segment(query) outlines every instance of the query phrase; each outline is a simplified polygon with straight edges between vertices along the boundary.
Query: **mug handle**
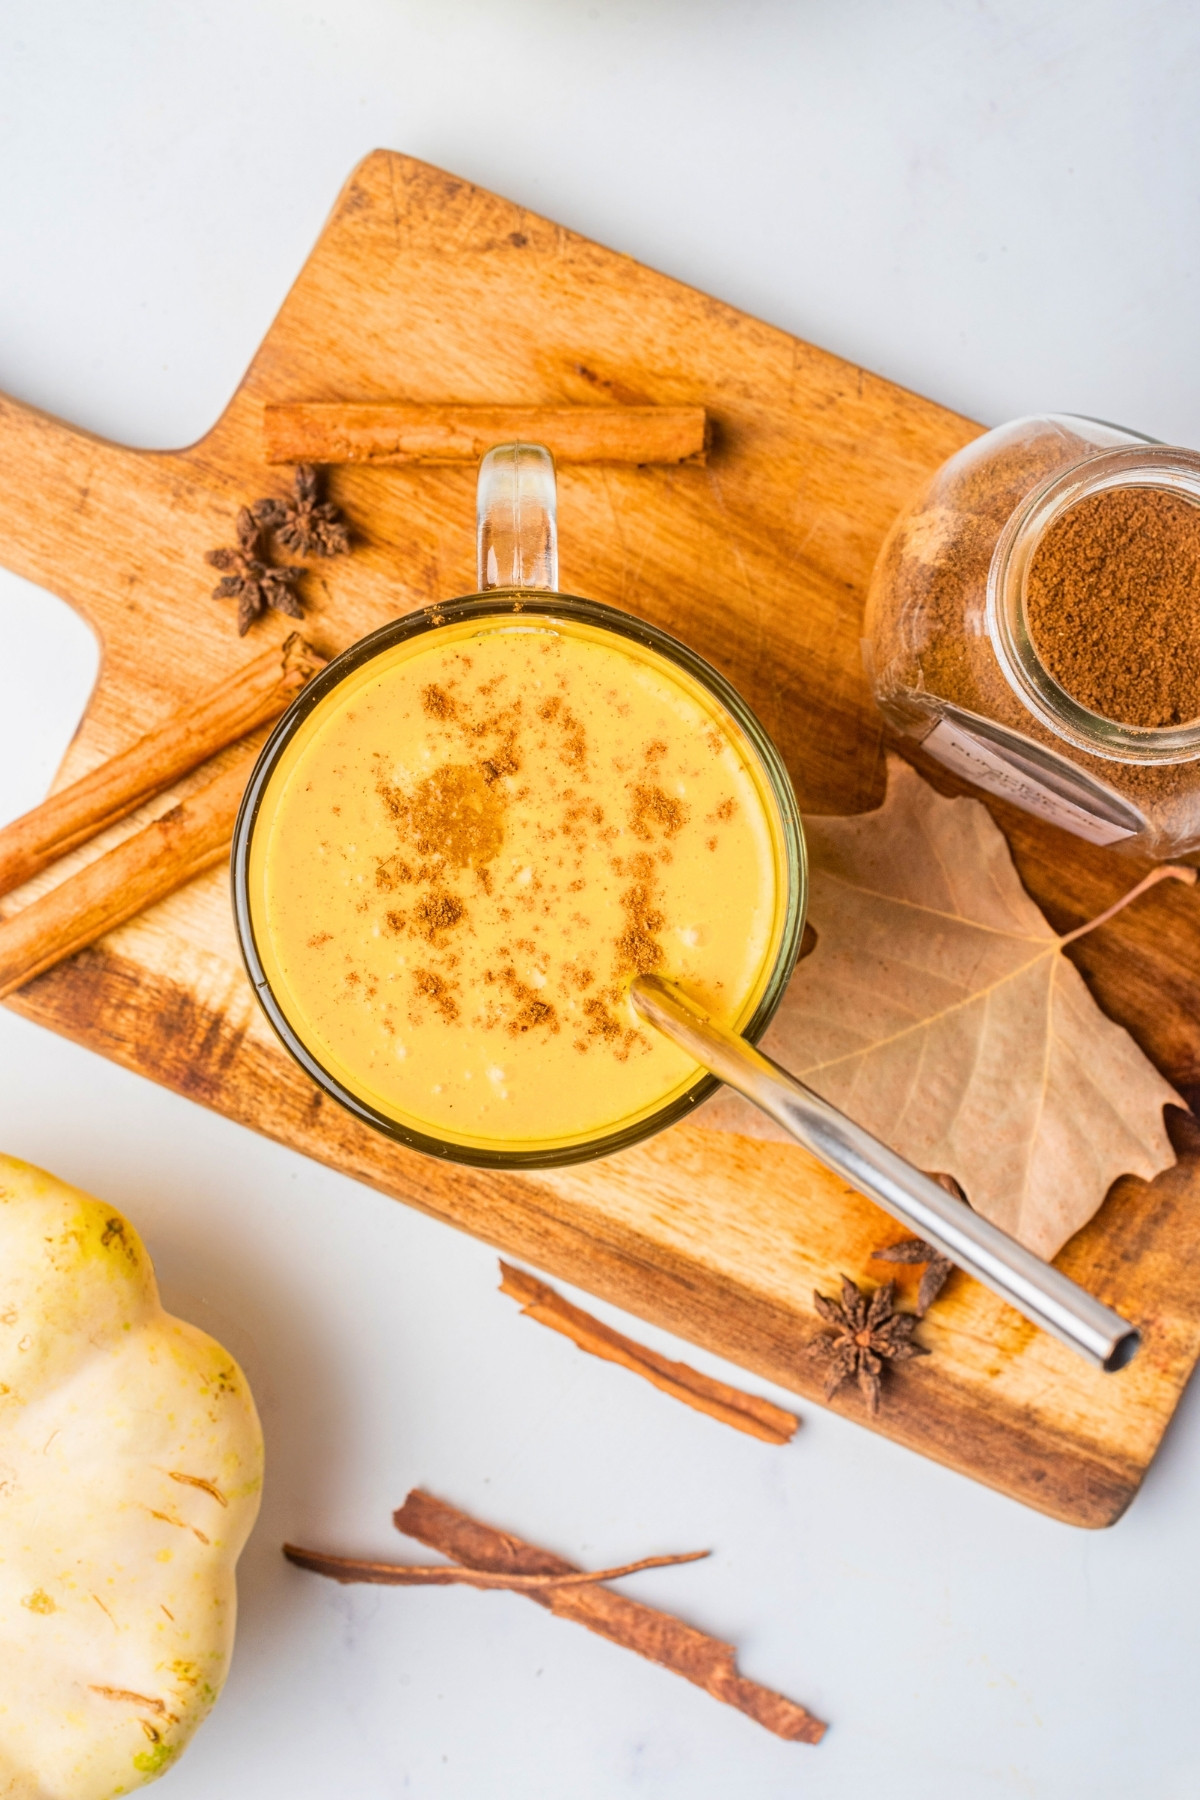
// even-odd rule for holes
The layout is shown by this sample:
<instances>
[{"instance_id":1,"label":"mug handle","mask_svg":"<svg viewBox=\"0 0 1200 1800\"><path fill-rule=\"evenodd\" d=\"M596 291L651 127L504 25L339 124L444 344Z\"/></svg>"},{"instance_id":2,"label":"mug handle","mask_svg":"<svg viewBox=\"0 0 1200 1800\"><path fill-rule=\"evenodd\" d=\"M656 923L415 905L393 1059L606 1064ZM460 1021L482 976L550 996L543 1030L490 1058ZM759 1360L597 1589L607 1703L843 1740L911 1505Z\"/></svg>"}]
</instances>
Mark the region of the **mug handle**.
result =
<instances>
[{"instance_id":1,"label":"mug handle","mask_svg":"<svg viewBox=\"0 0 1200 1800\"><path fill-rule=\"evenodd\" d=\"M517 442L493 447L480 461L477 486L477 580L480 593L499 588L557 591L558 577L555 464L552 454L545 446Z\"/></svg>"}]
</instances>

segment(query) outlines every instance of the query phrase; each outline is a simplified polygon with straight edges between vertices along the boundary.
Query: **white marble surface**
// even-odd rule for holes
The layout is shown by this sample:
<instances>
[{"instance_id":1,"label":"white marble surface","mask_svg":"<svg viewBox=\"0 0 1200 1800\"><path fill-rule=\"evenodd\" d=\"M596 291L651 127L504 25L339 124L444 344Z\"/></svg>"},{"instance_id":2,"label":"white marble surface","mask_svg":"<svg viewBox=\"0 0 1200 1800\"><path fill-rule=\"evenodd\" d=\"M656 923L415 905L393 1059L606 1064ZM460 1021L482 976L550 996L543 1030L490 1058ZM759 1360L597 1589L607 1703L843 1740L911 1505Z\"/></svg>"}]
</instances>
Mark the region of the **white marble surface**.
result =
<instances>
[{"instance_id":1,"label":"white marble surface","mask_svg":"<svg viewBox=\"0 0 1200 1800\"><path fill-rule=\"evenodd\" d=\"M221 1706L162 1790L174 1800L393 1800L606 1800L610 1796L935 1800L1193 1800L1200 1790L1196 1669L1200 1410L1190 1393L1132 1512L1111 1532L1087 1535L1044 1520L811 1407L794 1446L770 1450L698 1417L528 1323L497 1292L493 1253L0 1011L0 1143L125 1207L151 1245L169 1305L220 1335L247 1367L266 1425L270 1469L262 1520L244 1560L239 1650ZM174 445L202 432L234 386L354 160L379 143L435 161L989 421L1048 405L1114 418L1177 441L1200 443L1200 363L1195 352L1199 14L1186 0L990 0L756 0L340 0L326 7L296 0L4 0L0 29L0 387L131 443ZM282 1564L283 1537L389 1554L389 1511L416 1482L570 1555L598 1561L711 1543L710 1563L641 1577L636 1591L736 1641L745 1671L803 1700L834 1723L820 1750L781 1744L675 1679L507 1595L339 1590ZM33 801L49 779L93 676L91 639L63 608L6 576L0 579L0 817Z\"/></svg>"}]
</instances>

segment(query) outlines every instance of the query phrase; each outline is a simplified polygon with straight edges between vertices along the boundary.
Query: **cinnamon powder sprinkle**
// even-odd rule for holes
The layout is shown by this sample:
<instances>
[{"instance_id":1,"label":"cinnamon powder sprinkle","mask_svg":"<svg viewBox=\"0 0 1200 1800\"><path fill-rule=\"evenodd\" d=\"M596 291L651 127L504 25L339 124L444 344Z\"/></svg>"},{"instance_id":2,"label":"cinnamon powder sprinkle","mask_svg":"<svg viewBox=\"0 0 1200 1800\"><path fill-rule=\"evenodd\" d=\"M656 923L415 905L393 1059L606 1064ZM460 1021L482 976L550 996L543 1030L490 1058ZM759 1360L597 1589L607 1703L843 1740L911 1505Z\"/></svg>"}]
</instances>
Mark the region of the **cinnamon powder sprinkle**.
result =
<instances>
[{"instance_id":1,"label":"cinnamon powder sprinkle","mask_svg":"<svg viewBox=\"0 0 1200 1800\"><path fill-rule=\"evenodd\" d=\"M618 972L648 973L661 966L665 959L663 950L655 935L665 924L664 915L654 906L650 890L645 884L639 883L628 889L621 897L621 904L627 916L628 924L617 940Z\"/></svg>"},{"instance_id":2,"label":"cinnamon powder sprinkle","mask_svg":"<svg viewBox=\"0 0 1200 1800\"><path fill-rule=\"evenodd\" d=\"M464 903L455 895L443 889L423 896L414 909L412 917L414 927L420 936L430 943L438 943L442 934L460 923L467 913Z\"/></svg>"},{"instance_id":3,"label":"cinnamon powder sprinkle","mask_svg":"<svg viewBox=\"0 0 1200 1800\"><path fill-rule=\"evenodd\" d=\"M1183 725L1200 718L1200 506L1179 495L1146 486L1105 489L1074 503L1049 526L1032 556L1026 586L1027 623L1038 655L1058 684L1089 711L1128 725L1159 728Z\"/></svg>"},{"instance_id":4,"label":"cinnamon powder sprinkle","mask_svg":"<svg viewBox=\"0 0 1200 1800\"><path fill-rule=\"evenodd\" d=\"M637 784L632 789L629 822L631 830L642 840L651 840L655 828L668 837L674 837L688 821L688 809L682 801L668 795L659 785Z\"/></svg>"},{"instance_id":5,"label":"cinnamon powder sprinkle","mask_svg":"<svg viewBox=\"0 0 1200 1800\"><path fill-rule=\"evenodd\" d=\"M395 856L377 864L375 871L375 882L377 887L386 892L392 892L398 884L411 884L414 880L414 872L410 864L400 856Z\"/></svg>"},{"instance_id":6,"label":"cinnamon powder sprinkle","mask_svg":"<svg viewBox=\"0 0 1200 1800\"><path fill-rule=\"evenodd\" d=\"M515 733L510 732L506 736L502 745L498 750L479 764L480 772L488 786L493 786L503 778L514 776L520 772L521 764L517 751Z\"/></svg>"},{"instance_id":7,"label":"cinnamon powder sprinkle","mask_svg":"<svg viewBox=\"0 0 1200 1800\"><path fill-rule=\"evenodd\" d=\"M399 821L404 811L419 855L438 857L455 870L491 862L500 851L504 836L504 800L479 768L447 763L419 783L410 802L393 810Z\"/></svg>"},{"instance_id":8,"label":"cinnamon powder sprinkle","mask_svg":"<svg viewBox=\"0 0 1200 1800\"><path fill-rule=\"evenodd\" d=\"M431 684L424 688L422 695L423 708L427 715L436 719L443 720L453 717L456 711L455 701L439 686Z\"/></svg>"},{"instance_id":9,"label":"cinnamon powder sprinkle","mask_svg":"<svg viewBox=\"0 0 1200 1800\"><path fill-rule=\"evenodd\" d=\"M556 1010L553 1005L530 993L515 1016L508 1021L507 1029L513 1036L522 1034L537 1026L546 1026L554 1035L560 1030Z\"/></svg>"},{"instance_id":10,"label":"cinnamon powder sprinkle","mask_svg":"<svg viewBox=\"0 0 1200 1800\"><path fill-rule=\"evenodd\" d=\"M414 971L414 986L418 995L430 1001L448 1024L455 1022L460 1015L460 1009L445 979L433 971L423 969Z\"/></svg>"},{"instance_id":11,"label":"cinnamon powder sprinkle","mask_svg":"<svg viewBox=\"0 0 1200 1800\"><path fill-rule=\"evenodd\" d=\"M583 1010L590 1023L588 1036L602 1038L611 1042L621 1036L622 1028L619 1022L610 1012L602 999L592 996L584 1004Z\"/></svg>"}]
</instances>

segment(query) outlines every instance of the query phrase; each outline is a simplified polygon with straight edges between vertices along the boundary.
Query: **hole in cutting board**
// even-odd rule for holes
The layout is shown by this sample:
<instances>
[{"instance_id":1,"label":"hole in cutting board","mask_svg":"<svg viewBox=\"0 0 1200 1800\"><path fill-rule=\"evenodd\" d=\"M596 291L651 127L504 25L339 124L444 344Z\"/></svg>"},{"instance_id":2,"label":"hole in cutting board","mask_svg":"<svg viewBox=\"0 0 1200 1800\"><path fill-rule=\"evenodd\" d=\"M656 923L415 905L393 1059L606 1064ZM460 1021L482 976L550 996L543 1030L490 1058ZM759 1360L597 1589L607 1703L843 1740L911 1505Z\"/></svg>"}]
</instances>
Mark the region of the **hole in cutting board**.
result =
<instances>
[{"instance_id":1,"label":"hole in cutting board","mask_svg":"<svg viewBox=\"0 0 1200 1800\"><path fill-rule=\"evenodd\" d=\"M74 735L96 681L100 657L99 643L90 628L66 603L35 584L0 567L0 824L6 823L43 800Z\"/></svg>"}]
</instances>

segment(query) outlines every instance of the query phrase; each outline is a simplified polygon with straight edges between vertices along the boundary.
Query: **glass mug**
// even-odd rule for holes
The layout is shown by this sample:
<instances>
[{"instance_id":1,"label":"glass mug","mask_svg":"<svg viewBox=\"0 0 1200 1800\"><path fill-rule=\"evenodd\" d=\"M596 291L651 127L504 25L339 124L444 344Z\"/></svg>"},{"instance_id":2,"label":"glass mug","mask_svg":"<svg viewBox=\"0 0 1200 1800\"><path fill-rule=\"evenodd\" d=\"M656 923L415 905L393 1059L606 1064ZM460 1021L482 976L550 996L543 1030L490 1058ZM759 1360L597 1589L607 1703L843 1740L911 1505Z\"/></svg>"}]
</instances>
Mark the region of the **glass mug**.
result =
<instances>
[{"instance_id":1,"label":"glass mug","mask_svg":"<svg viewBox=\"0 0 1200 1800\"><path fill-rule=\"evenodd\" d=\"M717 1087L717 1080L635 1015L626 990L639 969L671 974L720 1021L756 1041L776 1011L797 958L806 908L806 848L793 790L778 751L733 686L688 647L652 625L605 604L558 593L555 464L542 446L511 444L489 451L480 465L477 496L478 592L401 617L334 658L299 694L264 746L239 811L232 856L234 911L242 953L258 998L281 1041L319 1086L361 1120L416 1150L475 1166L531 1168L581 1161L626 1148L686 1116Z\"/></svg>"}]
</instances>

